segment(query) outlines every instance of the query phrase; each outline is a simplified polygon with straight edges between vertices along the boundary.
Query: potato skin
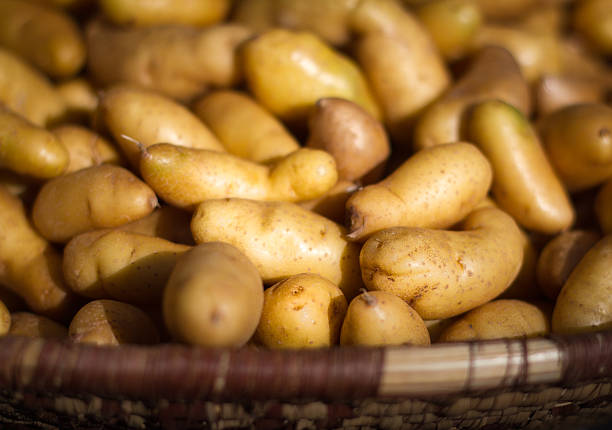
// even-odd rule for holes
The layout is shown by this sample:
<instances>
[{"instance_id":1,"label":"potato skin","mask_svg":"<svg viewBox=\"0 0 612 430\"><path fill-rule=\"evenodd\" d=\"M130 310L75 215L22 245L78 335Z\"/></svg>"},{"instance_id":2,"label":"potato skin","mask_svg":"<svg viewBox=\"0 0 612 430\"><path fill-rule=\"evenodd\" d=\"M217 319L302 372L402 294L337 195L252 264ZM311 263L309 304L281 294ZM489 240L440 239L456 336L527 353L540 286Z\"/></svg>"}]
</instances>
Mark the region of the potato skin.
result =
<instances>
[{"instance_id":1,"label":"potato skin","mask_svg":"<svg viewBox=\"0 0 612 430\"><path fill-rule=\"evenodd\" d=\"M359 268L359 245L346 241L343 227L321 216L288 202L264 202L241 199L219 199L203 201L197 208L192 219L191 228L196 243L219 241L230 243L245 253L258 269L265 283L272 284L291 276L302 273L313 273L323 276L338 286L349 300L356 295L362 284Z\"/></svg>"},{"instance_id":2,"label":"potato skin","mask_svg":"<svg viewBox=\"0 0 612 430\"><path fill-rule=\"evenodd\" d=\"M264 292L264 301L262 314L255 335L256 342L270 348L316 348L333 346L338 344L340 336L340 330L347 307L347 302L341 290L334 284L325 278L314 274L308 273L295 275L268 288Z\"/></svg>"},{"instance_id":3,"label":"potato skin","mask_svg":"<svg viewBox=\"0 0 612 430\"><path fill-rule=\"evenodd\" d=\"M488 302L504 291L515 278L521 266L523 254L523 243L520 230L512 218L503 211L493 208L483 208L473 212L465 218L460 227L460 231L449 231L402 227L389 228L372 235L363 245L360 256L360 265L364 282L369 290L383 290L398 295L417 311L423 319L441 319L455 316Z\"/></svg>"},{"instance_id":4,"label":"potato skin","mask_svg":"<svg viewBox=\"0 0 612 430\"><path fill-rule=\"evenodd\" d=\"M227 243L219 242L210 242L196 246L182 255L177 262L164 291L163 304L164 320L169 331L176 340L197 345L221 347L238 347L246 344L256 330L261 314L264 300L262 281L257 269L249 259L235 247Z\"/></svg>"},{"instance_id":5,"label":"potato skin","mask_svg":"<svg viewBox=\"0 0 612 430\"><path fill-rule=\"evenodd\" d=\"M13 336L22 336L35 338L54 339L65 339L68 335L68 331L66 327L46 317L29 312L16 312L11 314L11 326L9 332L6 334Z\"/></svg>"},{"instance_id":6,"label":"potato skin","mask_svg":"<svg viewBox=\"0 0 612 430\"><path fill-rule=\"evenodd\" d=\"M11 315L6 305L0 300L0 336L7 334L11 326Z\"/></svg>"},{"instance_id":7,"label":"potato skin","mask_svg":"<svg viewBox=\"0 0 612 430\"><path fill-rule=\"evenodd\" d=\"M340 341L341 345L358 345L377 346L411 344L416 345L430 345L430 338L428 330L424 322L417 312L413 309L403 300L394 294L383 291L372 291L361 293L351 301L342 325Z\"/></svg>"}]
</instances>

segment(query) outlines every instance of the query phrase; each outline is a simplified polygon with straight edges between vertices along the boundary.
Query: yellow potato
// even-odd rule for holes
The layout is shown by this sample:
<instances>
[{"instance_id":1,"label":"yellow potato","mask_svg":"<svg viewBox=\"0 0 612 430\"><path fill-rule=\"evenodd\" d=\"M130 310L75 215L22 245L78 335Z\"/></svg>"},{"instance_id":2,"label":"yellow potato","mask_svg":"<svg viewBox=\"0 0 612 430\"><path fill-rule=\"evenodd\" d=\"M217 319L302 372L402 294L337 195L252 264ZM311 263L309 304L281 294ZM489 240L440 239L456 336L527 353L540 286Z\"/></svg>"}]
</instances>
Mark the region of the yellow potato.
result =
<instances>
[{"instance_id":1,"label":"yellow potato","mask_svg":"<svg viewBox=\"0 0 612 430\"><path fill-rule=\"evenodd\" d=\"M612 234L612 179L609 179L598 191L595 199L594 210L600 227L604 234Z\"/></svg>"},{"instance_id":2,"label":"yellow potato","mask_svg":"<svg viewBox=\"0 0 612 430\"><path fill-rule=\"evenodd\" d=\"M355 192L359 187L356 183L342 180L339 180L336 185L320 197L310 200L303 201L296 203L301 207L307 209L338 223L343 224L345 220L345 209L346 203L351 194Z\"/></svg>"},{"instance_id":3,"label":"yellow potato","mask_svg":"<svg viewBox=\"0 0 612 430\"><path fill-rule=\"evenodd\" d=\"M612 326L612 303L610 299L612 291L612 245L612 235L607 235L595 244L584 256L572 271L564 285L557 299L553 313L552 326L552 332L565 334L609 330Z\"/></svg>"},{"instance_id":4,"label":"yellow potato","mask_svg":"<svg viewBox=\"0 0 612 430\"><path fill-rule=\"evenodd\" d=\"M68 335L73 342L82 343L89 343L99 345L145 344L156 344L159 340L159 335L153 322L145 312L134 306L114 300L94 300L82 307L74 316L68 328Z\"/></svg>"},{"instance_id":5,"label":"yellow potato","mask_svg":"<svg viewBox=\"0 0 612 430\"><path fill-rule=\"evenodd\" d=\"M150 215L115 228L123 231L157 237L173 242L188 245L193 245L194 243L190 228L190 225L192 213L167 205L156 208Z\"/></svg>"},{"instance_id":6,"label":"yellow potato","mask_svg":"<svg viewBox=\"0 0 612 430\"><path fill-rule=\"evenodd\" d=\"M196 115L208 126L221 142L228 152L251 161L262 163L270 162L297 150L300 146L296 140L285 128L282 123L246 94L236 91L222 90L210 93L195 103L193 109Z\"/></svg>"},{"instance_id":7,"label":"yellow potato","mask_svg":"<svg viewBox=\"0 0 612 430\"><path fill-rule=\"evenodd\" d=\"M110 21L117 24L125 24L134 26L148 26L168 24L176 24L198 26L209 25L223 20L229 10L231 4L230 0L158 0L154 1L144 0L99 0L101 10Z\"/></svg>"},{"instance_id":8,"label":"yellow potato","mask_svg":"<svg viewBox=\"0 0 612 430\"><path fill-rule=\"evenodd\" d=\"M147 148L141 157L140 169L142 177L163 200L177 207L191 209L203 201L209 199L232 197L259 200L272 200L295 201L312 199L321 195L333 187L337 181L337 172L334 158L326 151L301 148L268 166L252 162L227 153L198 149L187 148L169 144L157 144Z\"/></svg>"},{"instance_id":9,"label":"yellow potato","mask_svg":"<svg viewBox=\"0 0 612 430\"><path fill-rule=\"evenodd\" d=\"M4 188L0 188L0 235L2 239L0 243L0 283L24 299L30 309L40 314L61 320L71 317L75 304L75 297L64 284L61 267L61 257L58 253L30 224L22 203L18 198L13 196Z\"/></svg>"},{"instance_id":10,"label":"yellow potato","mask_svg":"<svg viewBox=\"0 0 612 430\"><path fill-rule=\"evenodd\" d=\"M62 339L68 337L68 330L62 325L46 317L28 312L17 312L11 314L11 326L8 335L15 336L22 336L35 338L56 339Z\"/></svg>"},{"instance_id":11,"label":"yellow potato","mask_svg":"<svg viewBox=\"0 0 612 430\"><path fill-rule=\"evenodd\" d=\"M470 311L453 323L442 332L439 338L439 342L463 341L508 338L521 338L542 336L550 333L550 322L545 313L535 305L519 300L495 300Z\"/></svg>"},{"instance_id":12,"label":"yellow potato","mask_svg":"<svg viewBox=\"0 0 612 430\"><path fill-rule=\"evenodd\" d=\"M106 86L123 82L158 91L170 97L184 101L188 101L206 91L210 86L219 87L234 86L242 77L242 70L237 61L236 50L239 45L253 34L249 29L241 25L230 23L201 28L182 26L166 26L146 28L122 27L107 25L97 19L87 25L86 31L88 51L88 70L94 82L101 86Z\"/></svg>"},{"instance_id":13,"label":"yellow potato","mask_svg":"<svg viewBox=\"0 0 612 430\"><path fill-rule=\"evenodd\" d=\"M539 141L538 136L527 118L513 106L498 100L491 100L476 104L467 117L466 126L468 139L476 144L490 161L493 169L493 178L492 191L499 206L515 218L519 224L528 229L548 234L553 234L569 228L574 221L575 213L566 191L553 169Z\"/></svg>"},{"instance_id":14,"label":"yellow potato","mask_svg":"<svg viewBox=\"0 0 612 430\"><path fill-rule=\"evenodd\" d=\"M56 89L66 106L66 116L76 121L84 123L88 123L93 116L98 106L98 96L95 90L89 81L83 78L75 78L65 81L57 85Z\"/></svg>"},{"instance_id":15,"label":"yellow potato","mask_svg":"<svg viewBox=\"0 0 612 430\"><path fill-rule=\"evenodd\" d=\"M346 204L350 233L348 237L352 240L363 240L372 234L385 228L401 226L436 228L446 228L461 220L486 196L492 179L491 165L476 147L468 143L459 142L433 147L417 152L386 178L380 182L366 187L354 193L349 199Z\"/></svg>"},{"instance_id":16,"label":"yellow potato","mask_svg":"<svg viewBox=\"0 0 612 430\"><path fill-rule=\"evenodd\" d=\"M347 301L341 290L334 284L325 278L314 274L298 274L267 288L264 293L263 311L255 335L256 342L271 349L289 348L316 348L333 346L339 343L340 331L347 308Z\"/></svg>"},{"instance_id":17,"label":"yellow potato","mask_svg":"<svg viewBox=\"0 0 612 430\"><path fill-rule=\"evenodd\" d=\"M460 225L460 231L435 230L419 228L397 227L384 230L372 235L363 246L360 257L360 265L364 282L369 290L383 290L398 295L417 311L423 319L441 319L455 316L481 305L496 297L510 285L520 269L523 255L523 243L520 230L512 218L504 212L495 208L484 208L471 212Z\"/></svg>"},{"instance_id":18,"label":"yellow potato","mask_svg":"<svg viewBox=\"0 0 612 430\"><path fill-rule=\"evenodd\" d=\"M116 227L143 217L151 213L158 204L155 194L148 186L129 171L121 167L108 164L102 164L65 175L51 180L44 184L34 202L32 213L32 218L35 226L44 237L54 242L66 242L75 235L94 229Z\"/></svg>"},{"instance_id":19,"label":"yellow potato","mask_svg":"<svg viewBox=\"0 0 612 430\"><path fill-rule=\"evenodd\" d=\"M186 245L176 244L164 239L117 230L106 232L95 231L76 236L64 247L63 274L67 285L77 294L96 299L108 298L134 304L153 304L160 303L164 287L179 255L191 248Z\"/></svg>"},{"instance_id":20,"label":"yellow potato","mask_svg":"<svg viewBox=\"0 0 612 430\"><path fill-rule=\"evenodd\" d=\"M603 54L608 55L612 54L612 4L607 0L583 0L579 2L578 1L573 13L573 26L581 35L585 37L594 48Z\"/></svg>"},{"instance_id":21,"label":"yellow potato","mask_svg":"<svg viewBox=\"0 0 612 430\"><path fill-rule=\"evenodd\" d=\"M0 337L8 333L11 326L11 315L6 305L0 300Z\"/></svg>"},{"instance_id":22,"label":"yellow potato","mask_svg":"<svg viewBox=\"0 0 612 430\"><path fill-rule=\"evenodd\" d=\"M430 337L425 323L415 310L410 307L405 301L393 294L382 291L372 291L360 294L351 301L342 325L340 343L344 345L358 345L377 346L411 344L416 345L430 345Z\"/></svg>"},{"instance_id":23,"label":"yellow potato","mask_svg":"<svg viewBox=\"0 0 612 430\"><path fill-rule=\"evenodd\" d=\"M33 2L21 0L3 0L0 4L0 44L12 50L51 76L57 78L72 76L79 72L85 62L86 50L82 35L76 23L67 13L55 8L44 7Z\"/></svg>"},{"instance_id":24,"label":"yellow potato","mask_svg":"<svg viewBox=\"0 0 612 430\"><path fill-rule=\"evenodd\" d=\"M110 132L134 168L139 165L142 146L146 147L158 143L163 142L181 146L219 151L224 151L223 146L203 123L188 109L171 99L155 92L131 86L117 85L105 91L101 96L98 113L100 121Z\"/></svg>"},{"instance_id":25,"label":"yellow potato","mask_svg":"<svg viewBox=\"0 0 612 430\"><path fill-rule=\"evenodd\" d=\"M58 121L65 115L67 107L61 95L52 85L47 78L20 58L0 47L0 102L10 109L24 117L36 125L45 126Z\"/></svg>"},{"instance_id":26,"label":"yellow potato","mask_svg":"<svg viewBox=\"0 0 612 430\"><path fill-rule=\"evenodd\" d=\"M258 269L265 283L272 284L299 273L312 273L321 275L340 287L348 300L355 296L362 284L359 268L359 245L348 242L345 238L346 231L343 227L321 216L288 202L265 202L241 199L206 200L198 206L192 220L191 227L196 243L219 241L230 243L245 253Z\"/></svg>"},{"instance_id":27,"label":"yellow potato","mask_svg":"<svg viewBox=\"0 0 612 430\"><path fill-rule=\"evenodd\" d=\"M315 35L305 32L293 32L278 28L267 31L255 38L244 43L241 52L245 77L249 88L262 105L283 120L294 122L303 121L318 99L326 97L338 97L350 100L361 106L376 118L380 118L380 110L363 74L357 65L349 58L334 50Z\"/></svg>"},{"instance_id":28,"label":"yellow potato","mask_svg":"<svg viewBox=\"0 0 612 430\"><path fill-rule=\"evenodd\" d=\"M191 344L215 347L239 347L244 345L254 333L261 315L264 300L262 280L255 266L245 255L232 245L221 242L212 242L198 245L185 253L179 258L164 291L163 302L163 313L167 328L174 339Z\"/></svg>"}]
</instances>

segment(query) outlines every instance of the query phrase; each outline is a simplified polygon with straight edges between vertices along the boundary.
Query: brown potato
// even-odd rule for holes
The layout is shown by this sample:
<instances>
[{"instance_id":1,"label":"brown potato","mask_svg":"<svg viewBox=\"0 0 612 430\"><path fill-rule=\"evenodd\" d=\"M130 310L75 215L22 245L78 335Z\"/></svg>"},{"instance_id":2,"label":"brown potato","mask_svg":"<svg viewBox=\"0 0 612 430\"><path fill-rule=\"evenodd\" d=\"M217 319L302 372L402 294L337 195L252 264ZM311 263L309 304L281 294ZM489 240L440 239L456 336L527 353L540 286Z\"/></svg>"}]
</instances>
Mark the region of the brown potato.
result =
<instances>
[{"instance_id":1,"label":"brown potato","mask_svg":"<svg viewBox=\"0 0 612 430\"><path fill-rule=\"evenodd\" d=\"M606 55L612 54L612 33L610 27L612 20L612 4L607 0L584 0L577 3L573 13L573 27L583 36L584 36L593 47L600 52Z\"/></svg>"},{"instance_id":2,"label":"brown potato","mask_svg":"<svg viewBox=\"0 0 612 430\"><path fill-rule=\"evenodd\" d=\"M68 330L62 325L50 319L43 316L28 312L16 312L11 314L11 324L9 332L6 334L13 336L22 336L35 338L54 339L65 339L68 335Z\"/></svg>"}]
</instances>

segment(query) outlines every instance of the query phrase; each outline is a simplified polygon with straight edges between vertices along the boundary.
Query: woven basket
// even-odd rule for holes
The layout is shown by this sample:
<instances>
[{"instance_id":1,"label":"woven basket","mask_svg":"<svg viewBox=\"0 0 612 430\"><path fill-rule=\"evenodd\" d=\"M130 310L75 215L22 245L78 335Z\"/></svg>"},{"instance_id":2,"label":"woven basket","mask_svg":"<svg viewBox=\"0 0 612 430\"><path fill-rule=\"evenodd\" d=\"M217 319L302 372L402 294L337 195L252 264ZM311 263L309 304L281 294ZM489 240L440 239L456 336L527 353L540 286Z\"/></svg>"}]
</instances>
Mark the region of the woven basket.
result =
<instances>
[{"instance_id":1,"label":"woven basket","mask_svg":"<svg viewBox=\"0 0 612 430\"><path fill-rule=\"evenodd\" d=\"M577 428L575 424L590 425L612 422L612 331L579 336L432 345L428 347L366 348L334 348L314 351L222 350L206 349L179 345L100 347L37 339L6 337L0 340L0 428L15 429L106 429L290 428L487 429L514 428Z\"/></svg>"}]
</instances>

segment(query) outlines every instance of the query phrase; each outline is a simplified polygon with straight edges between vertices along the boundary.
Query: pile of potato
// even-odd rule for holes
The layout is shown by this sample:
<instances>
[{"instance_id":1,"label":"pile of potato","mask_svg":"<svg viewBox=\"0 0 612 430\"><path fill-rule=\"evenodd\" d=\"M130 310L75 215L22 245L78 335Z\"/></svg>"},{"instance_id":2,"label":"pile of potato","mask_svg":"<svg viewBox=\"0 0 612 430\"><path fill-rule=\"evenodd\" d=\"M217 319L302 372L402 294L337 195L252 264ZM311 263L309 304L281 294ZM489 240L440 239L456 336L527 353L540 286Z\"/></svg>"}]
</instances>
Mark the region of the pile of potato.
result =
<instances>
[{"instance_id":1,"label":"pile of potato","mask_svg":"<svg viewBox=\"0 0 612 430\"><path fill-rule=\"evenodd\" d=\"M608 97L612 84L612 1L606 0L108 0L0 0L0 334L61 338L96 344L178 342L215 347L311 348L338 345L395 345L597 331L612 327L612 110Z\"/></svg>"}]
</instances>

